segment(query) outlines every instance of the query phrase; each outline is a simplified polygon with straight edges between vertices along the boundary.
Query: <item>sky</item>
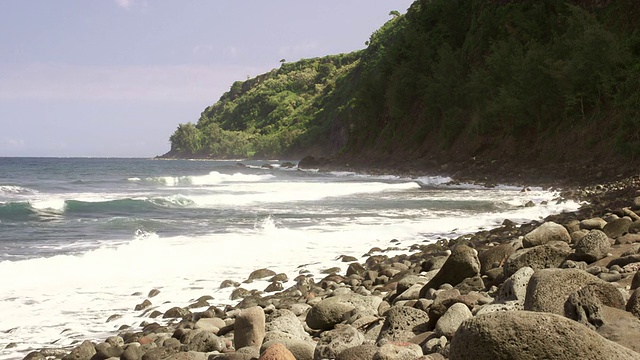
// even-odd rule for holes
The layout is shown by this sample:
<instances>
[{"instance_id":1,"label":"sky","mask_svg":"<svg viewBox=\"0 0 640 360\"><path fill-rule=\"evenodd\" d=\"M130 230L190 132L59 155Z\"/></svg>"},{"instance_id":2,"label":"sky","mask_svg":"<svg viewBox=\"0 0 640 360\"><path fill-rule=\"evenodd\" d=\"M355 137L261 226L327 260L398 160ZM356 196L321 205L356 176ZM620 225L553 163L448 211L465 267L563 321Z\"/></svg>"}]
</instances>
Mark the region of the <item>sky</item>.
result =
<instances>
[{"instance_id":1,"label":"sky","mask_svg":"<svg viewBox=\"0 0 640 360\"><path fill-rule=\"evenodd\" d=\"M392 17L388 13L394 9L404 14L414 0L335 0L323 1L289 0L0 0L0 156L103 157L151 157L168 152L170 145L168 139L179 123L196 122L204 108L216 102L235 80L245 80L280 66L280 60L293 61L362 49L372 33Z\"/></svg>"}]
</instances>

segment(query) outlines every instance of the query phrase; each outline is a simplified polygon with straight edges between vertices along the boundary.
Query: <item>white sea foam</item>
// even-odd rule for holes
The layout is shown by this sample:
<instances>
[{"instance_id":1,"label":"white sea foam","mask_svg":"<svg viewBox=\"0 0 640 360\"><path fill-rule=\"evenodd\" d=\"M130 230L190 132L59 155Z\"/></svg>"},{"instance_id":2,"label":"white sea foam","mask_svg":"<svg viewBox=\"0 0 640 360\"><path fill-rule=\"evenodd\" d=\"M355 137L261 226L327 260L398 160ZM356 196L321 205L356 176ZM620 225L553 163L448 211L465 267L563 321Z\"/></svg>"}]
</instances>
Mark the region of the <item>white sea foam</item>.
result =
<instances>
[{"instance_id":1,"label":"white sea foam","mask_svg":"<svg viewBox=\"0 0 640 360\"><path fill-rule=\"evenodd\" d=\"M37 191L33 189L12 185L0 185L0 195L19 195L32 194L37 193Z\"/></svg>"}]
</instances>

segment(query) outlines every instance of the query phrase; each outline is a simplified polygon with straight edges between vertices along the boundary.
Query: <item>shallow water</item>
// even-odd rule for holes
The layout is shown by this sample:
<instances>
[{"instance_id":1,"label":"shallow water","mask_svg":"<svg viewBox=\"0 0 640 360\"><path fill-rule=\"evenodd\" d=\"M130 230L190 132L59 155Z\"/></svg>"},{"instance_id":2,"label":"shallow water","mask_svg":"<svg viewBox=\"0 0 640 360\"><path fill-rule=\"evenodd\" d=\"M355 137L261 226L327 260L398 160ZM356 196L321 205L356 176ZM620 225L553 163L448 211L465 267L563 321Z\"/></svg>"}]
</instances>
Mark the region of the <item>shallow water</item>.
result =
<instances>
[{"instance_id":1,"label":"shallow water","mask_svg":"<svg viewBox=\"0 0 640 360\"><path fill-rule=\"evenodd\" d=\"M373 176L344 172L325 173L281 168L279 162L244 162L248 167L241 167L232 161L165 161L145 159L96 159L0 158L0 334L0 359L22 358L29 350L68 345L78 340L103 338L114 333L121 325L136 326L145 319L133 307L144 300L151 289L158 288L161 294L151 299L155 309L163 312L174 306L186 306L202 295L213 295L212 305L230 304L230 289L217 289L225 278L242 282L255 269L266 267L285 273L292 279L304 268L319 276L320 270L335 266L345 269L347 265L336 259L340 254L360 257L372 247L398 246L406 250L412 243L425 243L498 225L506 218L522 222L577 208L575 203L556 204L553 199L558 195L538 189L522 193L520 188L505 186L489 189L468 185L447 186L449 179L440 177L404 178L393 176ZM259 281L243 287L263 290L268 283ZM113 314L122 316L115 321L105 322ZM531 200L538 206L523 207ZM4 348L14 342L16 347ZM260 167L267 163L273 168Z\"/></svg>"}]
</instances>

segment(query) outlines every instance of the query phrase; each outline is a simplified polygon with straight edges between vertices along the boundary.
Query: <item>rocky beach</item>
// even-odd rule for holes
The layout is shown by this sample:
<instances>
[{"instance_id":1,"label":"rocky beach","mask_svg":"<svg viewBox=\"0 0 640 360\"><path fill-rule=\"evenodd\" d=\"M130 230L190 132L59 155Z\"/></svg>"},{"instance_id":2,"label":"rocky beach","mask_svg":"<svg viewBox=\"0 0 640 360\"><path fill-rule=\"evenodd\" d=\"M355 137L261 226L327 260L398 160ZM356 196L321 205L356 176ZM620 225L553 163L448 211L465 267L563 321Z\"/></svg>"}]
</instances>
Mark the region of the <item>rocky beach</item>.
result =
<instances>
[{"instance_id":1,"label":"rocky beach","mask_svg":"<svg viewBox=\"0 0 640 360\"><path fill-rule=\"evenodd\" d=\"M140 328L124 328L103 341L85 341L70 348L46 349L29 353L25 359L254 359L556 359L640 359L638 340L640 332L640 210L639 177L627 177L618 181L578 187L565 187L559 202L568 199L587 201L578 211L553 215L541 221L519 224L506 219L500 227L454 238L442 238L434 243L401 243L391 239L388 248L373 248L360 259L341 255L341 261L348 265L346 272L325 268L322 280L318 281L302 267L294 280L258 265L247 279L228 279L219 286L234 288L232 296L238 304L223 306L209 303L210 297L203 296L186 307L175 307L163 313L155 310L154 299L159 290L151 289L145 301L132 305L141 315ZM264 291L249 290L249 283L266 285ZM296 284L285 288L287 282Z\"/></svg>"}]
</instances>

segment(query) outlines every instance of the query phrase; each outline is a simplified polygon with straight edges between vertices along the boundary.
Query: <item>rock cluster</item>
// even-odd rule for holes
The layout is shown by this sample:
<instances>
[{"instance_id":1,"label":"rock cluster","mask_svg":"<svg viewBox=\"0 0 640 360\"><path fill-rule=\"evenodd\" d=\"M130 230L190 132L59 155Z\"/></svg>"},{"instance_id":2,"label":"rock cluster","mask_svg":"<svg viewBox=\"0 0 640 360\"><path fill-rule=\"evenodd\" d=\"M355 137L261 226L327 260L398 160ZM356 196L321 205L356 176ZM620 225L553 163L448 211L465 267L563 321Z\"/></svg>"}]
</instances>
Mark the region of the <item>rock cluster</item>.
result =
<instances>
[{"instance_id":1,"label":"rock cluster","mask_svg":"<svg viewBox=\"0 0 640 360\"><path fill-rule=\"evenodd\" d=\"M283 290L264 292L240 291L240 282L227 281L221 285L237 287L233 294L241 301L235 306L211 307L204 312L193 312L188 308L173 308L161 316L170 320L166 323L147 322L137 331L125 330L101 343L85 342L61 355L48 349L31 353L25 359L42 359L49 355L74 360L105 359L139 360L164 359L247 360L251 359L346 360L377 359L391 360L464 359L640 359L640 319L640 244L636 244L640 230L640 199L627 197L622 207L607 208L602 200L594 207L550 217L543 222L517 225L510 221L495 229L426 245L414 244L409 254L388 257L382 249L369 252L363 263L351 262L346 274L330 273L318 282L303 273L294 280L296 284ZM260 269L250 275L251 280L272 277L270 281L287 282L286 278L266 269ZM145 301L136 308L142 311L152 305ZM209 304L205 297L196 302ZM616 197L615 205L623 201Z\"/></svg>"}]
</instances>

